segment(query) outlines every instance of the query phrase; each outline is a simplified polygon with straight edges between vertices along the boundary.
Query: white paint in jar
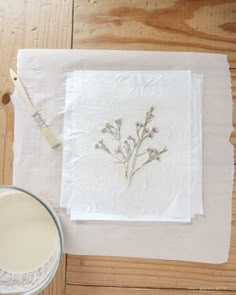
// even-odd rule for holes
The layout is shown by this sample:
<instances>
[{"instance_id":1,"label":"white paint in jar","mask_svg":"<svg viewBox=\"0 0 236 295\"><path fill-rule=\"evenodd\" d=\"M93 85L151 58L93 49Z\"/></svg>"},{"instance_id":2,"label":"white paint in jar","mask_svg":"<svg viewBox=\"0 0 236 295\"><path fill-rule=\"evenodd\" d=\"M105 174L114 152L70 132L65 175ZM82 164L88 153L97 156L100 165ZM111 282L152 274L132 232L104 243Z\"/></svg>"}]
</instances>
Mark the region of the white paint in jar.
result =
<instances>
[{"instance_id":1,"label":"white paint in jar","mask_svg":"<svg viewBox=\"0 0 236 295\"><path fill-rule=\"evenodd\" d=\"M57 227L54 220L45 206L36 199L30 195L21 191L11 190L6 192L0 193L0 269L12 273L23 273L35 271L46 263L57 249L59 242L59 236Z\"/></svg>"}]
</instances>

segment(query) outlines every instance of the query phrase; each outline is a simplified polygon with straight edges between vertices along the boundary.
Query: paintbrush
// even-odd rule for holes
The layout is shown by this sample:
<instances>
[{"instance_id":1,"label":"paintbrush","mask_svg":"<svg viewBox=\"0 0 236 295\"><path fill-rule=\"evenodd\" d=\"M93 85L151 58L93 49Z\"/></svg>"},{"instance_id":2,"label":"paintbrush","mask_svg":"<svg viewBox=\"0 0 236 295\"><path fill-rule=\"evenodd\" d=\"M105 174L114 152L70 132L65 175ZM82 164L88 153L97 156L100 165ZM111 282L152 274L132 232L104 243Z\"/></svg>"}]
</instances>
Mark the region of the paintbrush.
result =
<instances>
[{"instance_id":1,"label":"paintbrush","mask_svg":"<svg viewBox=\"0 0 236 295\"><path fill-rule=\"evenodd\" d=\"M13 82L17 91L21 95L25 102L32 116L36 122L40 129L43 135L52 148L54 148L59 145L59 141L53 133L46 124L45 122L31 101L31 100L23 84L15 72L11 69L9 69L10 75Z\"/></svg>"}]
</instances>

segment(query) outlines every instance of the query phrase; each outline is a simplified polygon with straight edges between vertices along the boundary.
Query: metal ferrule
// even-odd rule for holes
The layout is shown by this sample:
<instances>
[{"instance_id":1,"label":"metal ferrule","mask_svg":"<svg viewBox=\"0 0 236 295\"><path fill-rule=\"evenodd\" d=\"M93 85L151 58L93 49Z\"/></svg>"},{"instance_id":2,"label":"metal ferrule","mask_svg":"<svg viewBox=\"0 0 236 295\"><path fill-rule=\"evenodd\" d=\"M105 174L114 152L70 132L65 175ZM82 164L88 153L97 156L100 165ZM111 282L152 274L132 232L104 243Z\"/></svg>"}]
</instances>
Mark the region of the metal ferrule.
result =
<instances>
[{"instance_id":1,"label":"metal ferrule","mask_svg":"<svg viewBox=\"0 0 236 295\"><path fill-rule=\"evenodd\" d=\"M46 128L47 126L45 122L42 118L40 114L38 113L40 112L37 112L32 115L35 120L37 125L41 128Z\"/></svg>"}]
</instances>

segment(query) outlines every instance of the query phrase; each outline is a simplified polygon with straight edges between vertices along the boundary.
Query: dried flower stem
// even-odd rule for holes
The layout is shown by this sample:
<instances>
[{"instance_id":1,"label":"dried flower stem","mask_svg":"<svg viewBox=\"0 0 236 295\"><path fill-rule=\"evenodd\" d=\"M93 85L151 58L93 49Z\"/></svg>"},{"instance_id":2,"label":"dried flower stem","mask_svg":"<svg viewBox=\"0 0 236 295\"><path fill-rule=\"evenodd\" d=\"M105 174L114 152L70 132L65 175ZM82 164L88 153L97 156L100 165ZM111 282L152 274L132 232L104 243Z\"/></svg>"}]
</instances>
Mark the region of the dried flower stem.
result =
<instances>
[{"instance_id":1,"label":"dried flower stem","mask_svg":"<svg viewBox=\"0 0 236 295\"><path fill-rule=\"evenodd\" d=\"M137 168L133 171L132 176L133 177L140 169L146 165L151 162L162 154L167 151L166 147L164 147L160 152L154 153L156 154L150 157L143 163Z\"/></svg>"},{"instance_id":2,"label":"dried flower stem","mask_svg":"<svg viewBox=\"0 0 236 295\"><path fill-rule=\"evenodd\" d=\"M148 112L146 114L145 120L144 124L139 124L138 127L136 123L136 131L138 139L135 153L133 161L132 166L129 177L129 184L130 184L135 173L142 168L145 164L143 164L137 171L137 169L135 170L137 159L141 154L139 154L139 149L140 151L141 146L145 139L149 137L150 132L147 132L147 126L151 121L154 117L153 113L154 109L153 105ZM140 136L140 132L141 130L141 134ZM146 154L144 153L146 152L142 153L142 154Z\"/></svg>"},{"instance_id":3,"label":"dried flower stem","mask_svg":"<svg viewBox=\"0 0 236 295\"><path fill-rule=\"evenodd\" d=\"M129 185L130 185L133 178L136 173L142 168L154 160L160 160L160 155L167 151L166 147L159 151L157 149L149 148L142 152L140 150L144 141L149 138L153 138L156 133L158 133L158 128L154 126L150 130L148 127L149 124L153 119L155 117L153 113L155 108L153 105L150 109L146 114L145 118L144 123L136 122L136 134L137 138L130 136L122 142L121 129L122 122L121 118L114 120L115 124L107 123L105 125L101 132L104 133L110 134L117 143L118 145L113 153L106 145L103 140L99 141L95 146L95 147L104 151L109 154L116 159L115 163L122 164L124 167L125 176L127 180ZM138 163L137 159L145 155L149 156L144 160L144 162L137 167Z\"/></svg>"}]
</instances>

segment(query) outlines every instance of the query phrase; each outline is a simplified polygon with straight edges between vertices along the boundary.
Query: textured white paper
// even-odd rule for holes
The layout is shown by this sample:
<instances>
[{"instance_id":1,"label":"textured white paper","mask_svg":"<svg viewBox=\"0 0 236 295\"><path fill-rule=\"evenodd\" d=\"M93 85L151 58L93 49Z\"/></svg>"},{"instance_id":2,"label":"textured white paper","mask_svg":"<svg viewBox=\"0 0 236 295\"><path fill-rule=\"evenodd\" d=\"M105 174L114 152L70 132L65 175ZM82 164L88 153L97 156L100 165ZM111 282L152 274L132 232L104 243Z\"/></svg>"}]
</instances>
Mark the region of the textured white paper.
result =
<instances>
[{"instance_id":1,"label":"textured white paper","mask_svg":"<svg viewBox=\"0 0 236 295\"><path fill-rule=\"evenodd\" d=\"M192 214L193 218L197 214L203 214L202 185L202 146L201 133L202 125L201 119L202 109L201 105L202 87L202 75L192 74L192 94L193 96L191 100L192 108L191 113L191 131L192 139L191 178ZM71 111L74 109L72 106L73 101L78 93L75 89L78 84L76 72L75 74L70 74L71 78L67 79L68 83L68 92L65 105L65 110L64 121L67 128L64 127L64 151L63 158L62 181L61 204L64 207L71 208L72 192L72 188L76 182L73 180L72 175L73 166L75 166L79 158L72 158L76 156L72 152L72 150L75 145L75 140L76 134L71 130L78 129L78 121L72 129L72 114L76 113ZM178 222L182 221L187 222L191 221L190 217L186 218L175 218L167 216L158 216L158 220L163 221L165 220ZM75 210L75 206L73 206L72 219L79 219L80 213ZM121 216L108 215L106 214L107 219L121 219ZM97 216L93 214L93 218L97 218ZM76 109L79 114L80 110L81 109ZM75 115L75 120L76 122L76 114ZM77 146L73 149L76 150ZM75 181L76 179L76 173L75 175ZM155 221L157 218L155 215Z\"/></svg>"},{"instance_id":2,"label":"textured white paper","mask_svg":"<svg viewBox=\"0 0 236 295\"><path fill-rule=\"evenodd\" d=\"M143 71L139 72L129 71L80 71L68 75L65 111L71 113L70 116L65 116L64 133L64 151L62 186L61 200L63 207L70 199L74 199L70 205L72 219L103 220L133 220L190 221L193 209L191 207L191 196L201 191L201 149L200 109L201 101L192 103L196 98L201 99L195 92L197 87L192 89L192 76L190 71L165 71L153 72ZM157 147L161 150L165 145L169 151L161 156L161 162L154 161L139 171L128 187L122 166L115 164L112 157L100 150L95 150L94 146L101 136L99 128L103 127L105 119L111 122L119 116L122 120L121 133L124 140L130 135L136 139L135 122L144 122L145 113L149 110L151 105L156 106L156 116L151 125L158 125L159 133L152 139L147 139L139 153L144 152L147 147ZM118 143L107 134L103 134L104 142L114 148ZM147 158L146 154L138 159L141 164ZM192 179L198 184L200 188L192 186ZM200 152L191 154L191 150L197 150L200 146ZM65 188L70 187L70 192L65 195ZM192 162L198 166L192 168ZM196 132L192 135L195 126ZM69 160L68 155L73 155Z\"/></svg>"},{"instance_id":3,"label":"textured white paper","mask_svg":"<svg viewBox=\"0 0 236 295\"><path fill-rule=\"evenodd\" d=\"M196 215L204 215L203 197L202 180L203 175L202 154L202 114L203 110L202 106L203 84L203 76L198 74L193 74L192 87L192 100L191 123L191 128L192 138L191 153L192 151L191 160L191 187L192 201L191 205L192 209L192 218Z\"/></svg>"},{"instance_id":4,"label":"textured white paper","mask_svg":"<svg viewBox=\"0 0 236 295\"><path fill-rule=\"evenodd\" d=\"M189 70L204 76L203 104L203 172L204 216L197 217L192 224L154 223L137 224L124 222L85 222L71 221L64 211L57 210L62 223L65 239L65 252L83 255L102 255L136 257L192 261L214 263L222 263L227 261L230 243L233 170L233 148L229 141L232 125L232 103L230 74L226 56L217 54L161 52L64 50L35 50L28 49L18 51L18 73L26 87L32 100L54 132L62 139L66 73L79 69L96 70L159 70L180 69ZM21 98L15 93L13 97L15 108L14 176L13 183L33 192L52 204L54 208L58 208L60 200L62 146L54 150L49 147L32 120Z\"/></svg>"}]
</instances>

